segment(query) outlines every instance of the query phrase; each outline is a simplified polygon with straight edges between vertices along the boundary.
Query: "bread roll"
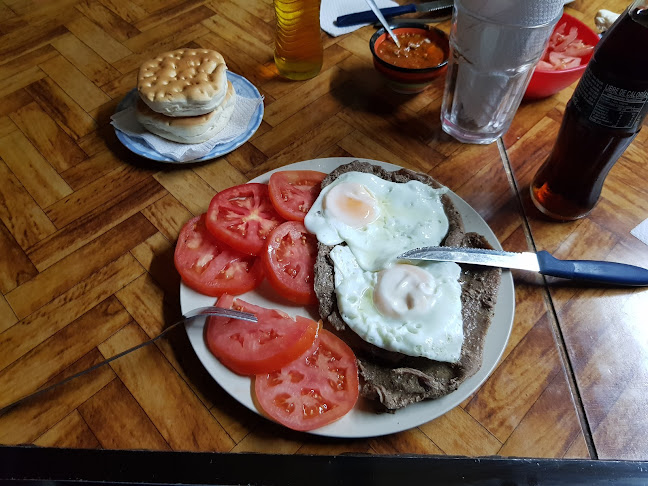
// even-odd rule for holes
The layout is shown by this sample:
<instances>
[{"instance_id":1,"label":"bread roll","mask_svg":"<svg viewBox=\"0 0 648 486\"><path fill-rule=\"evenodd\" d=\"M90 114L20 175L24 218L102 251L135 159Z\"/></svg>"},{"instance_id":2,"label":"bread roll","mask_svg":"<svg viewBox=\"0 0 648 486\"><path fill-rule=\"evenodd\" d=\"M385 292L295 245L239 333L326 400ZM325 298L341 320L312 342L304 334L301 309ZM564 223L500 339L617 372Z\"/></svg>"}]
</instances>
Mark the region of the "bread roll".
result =
<instances>
[{"instance_id":1,"label":"bread roll","mask_svg":"<svg viewBox=\"0 0 648 486\"><path fill-rule=\"evenodd\" d=\"M181 49L164 53L140 65L137 86L140 98L155 112L174 117L196 116L212 112L223 103L228 87L226 74L227 68L223 56L214 50L202 49Z\"/></svg>"},{"instance_id":2,"label":"bread roll","mask_svg":"<svg viewBox=\"0 0 648 486\"><path fill-rule=\"evenodd\" d=\"M179 117L171 117L155 112L146 104L139 100L136 107L136 118L148 131L169 140L185 144L202 143L212 138L222 130L228 123L234 110L236 96L233 85L229 82L224 102L211 112L199 116Z\"/></svg>"}]
</instances>

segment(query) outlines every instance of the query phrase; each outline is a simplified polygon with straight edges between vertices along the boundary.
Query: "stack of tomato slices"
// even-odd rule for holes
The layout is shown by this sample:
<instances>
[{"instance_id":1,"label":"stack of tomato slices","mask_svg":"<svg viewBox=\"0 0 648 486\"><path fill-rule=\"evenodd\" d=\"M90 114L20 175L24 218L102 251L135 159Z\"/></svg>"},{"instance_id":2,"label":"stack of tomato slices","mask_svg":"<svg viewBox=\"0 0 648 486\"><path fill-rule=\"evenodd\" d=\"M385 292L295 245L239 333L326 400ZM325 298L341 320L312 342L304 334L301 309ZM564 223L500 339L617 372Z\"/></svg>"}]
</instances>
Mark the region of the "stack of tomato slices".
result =
<instances>
[{"instance_id":1,"label":"stack of tomato slices","mask_svg":"<svg viewBox=\"0 0 648 486\"><path fill-rule=\"evenodd\" d=\"M283 425L295 430L306 431L321 427L338 419L352 409L359 395L357 366L354 353L344 342L326 330L320 329L317 322L299 315L294 319L281 311L262 308L225 294L218 301L218 306L253 313L259 318L257 323L222 317L211 317L207 326L206 339L208 348L223 364L238 374L254 376L254 390L258 404L267 415Z\"/></svg>"},{"instance_id":2,"label":"stack of tomato slices","mask_svg":"<svg viewBox=\"0 0 648 486\"><path fill-rule=\"evenodd\" d=\"M223 190L214 196L207 212L188 221L181 230L174 256L175 265L185 284L200 293L218 298L217 306L254 313L258 319L257 323L221 317L210 317L205 335L207 347L222 364L237 374L254 377L254 390L257 404L269 417L294 430L306 431L321 427L338 419L352 409L358 398L358 376L355 355L345 343L310 319L298 316L294 319L280 310L263 308L233 297L255 289L265 277L279 296L293 303L307 305L317 303L313 286L317 239L303 225L304 217L319 194L321 182L327 174L315 171L281 171L273 173L268 184L248 183Z\"/></svg>"},{"instance_id":3,"label":"stack of tomato slices","mask_svg":"<svg viewBox=\"0 0 648 486\"><path fill-rule=\"evenodd\" d=\"M216 297L226 294L239 295L256 288L265 276L275 291L285 299L298 304L313 304L317 302L313 287L313 270L317 249L316 237L307 232L303 224L304 217L319 194L320 184L326 174L315 171L279 171L272 175L268 184L250 183L232 187L215 194L206 213L192 219L185 224L180 233L174 256L175 266L186 285L203 294Z\"/></svg>"}]
</instances>

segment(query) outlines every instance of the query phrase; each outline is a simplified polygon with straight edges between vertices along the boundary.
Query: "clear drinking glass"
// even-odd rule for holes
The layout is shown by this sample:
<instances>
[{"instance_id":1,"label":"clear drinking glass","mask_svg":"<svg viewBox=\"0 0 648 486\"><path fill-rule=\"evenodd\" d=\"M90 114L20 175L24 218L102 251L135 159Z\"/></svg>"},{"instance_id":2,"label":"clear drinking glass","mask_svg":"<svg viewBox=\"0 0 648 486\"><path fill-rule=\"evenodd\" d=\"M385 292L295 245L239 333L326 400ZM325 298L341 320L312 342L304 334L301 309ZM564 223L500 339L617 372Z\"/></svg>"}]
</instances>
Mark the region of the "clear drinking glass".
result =
<instances>
[{"instance_id":1,"label":"clear drinking glass","mask_svg":"<svg viewBox=\"0 0 648 486\"><path fill-rule=\"evenodd\" d=\"M450 39L450 55L441 112L442 129L461 142L484 144L491 143L506 132L518 108L536 64L542 55L554 27L562 13L548 22L540 25L508 24L482 17L465 8L463 0L455 0Z\"/></svg>"}]
</instances>

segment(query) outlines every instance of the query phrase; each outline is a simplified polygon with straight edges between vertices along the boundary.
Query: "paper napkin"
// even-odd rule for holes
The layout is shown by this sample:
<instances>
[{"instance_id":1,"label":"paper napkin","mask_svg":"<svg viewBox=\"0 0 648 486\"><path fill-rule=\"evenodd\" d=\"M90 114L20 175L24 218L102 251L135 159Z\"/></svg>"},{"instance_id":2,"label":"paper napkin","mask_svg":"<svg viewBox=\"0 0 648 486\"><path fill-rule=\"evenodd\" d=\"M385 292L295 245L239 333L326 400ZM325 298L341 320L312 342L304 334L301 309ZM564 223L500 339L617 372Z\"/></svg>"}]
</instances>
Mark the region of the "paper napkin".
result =
<instances>
[{"instance_id":1,"label":"paper napkin","mask_svg":"<svg viewBox=\"0 0 648 486\"><path fill-rule=\"evenodd\" d=\"M337 17L348 14L372 10L365 0L321 0L320 19L321 28L331 36L335 37L352 32L368 24L361 24L345 27L338 27L335 24ZM391 7L398 6L397 2L390 0L375 0L376 5L381 9Z\"/></svg>"},{"instance_id":2,"label":"paper napkin","mask_svg":"<svg viewBox=\"0 0 648 486\"><path fill-rule=\"evenodd\" d=\"M648 218L641 223L633 229L631 230L631 234L640 240L644 243L648 245Z\"/></svg>"},{"instance_id":3,"label":"paper napkin","mask_svg":"<svg viewBox=\"0 0 648 486\"><path fill-rule=\"evenodd\" d=\"M205 142L197 144L183 144L170 141L149 132L135 118L135 102L125 109L111 116L111 124L116 128L126 134L143 142L159 154L180 162L185 162L198 159L210 153L216 145L229 142L244 134L259 104L263 101L263 97L251 98L245 98L237 94L235 98L235 107L229 122L224 129L213 138ZM134 102L137 100L137 96L133 96Z\"/></svg>"}]
</instances>

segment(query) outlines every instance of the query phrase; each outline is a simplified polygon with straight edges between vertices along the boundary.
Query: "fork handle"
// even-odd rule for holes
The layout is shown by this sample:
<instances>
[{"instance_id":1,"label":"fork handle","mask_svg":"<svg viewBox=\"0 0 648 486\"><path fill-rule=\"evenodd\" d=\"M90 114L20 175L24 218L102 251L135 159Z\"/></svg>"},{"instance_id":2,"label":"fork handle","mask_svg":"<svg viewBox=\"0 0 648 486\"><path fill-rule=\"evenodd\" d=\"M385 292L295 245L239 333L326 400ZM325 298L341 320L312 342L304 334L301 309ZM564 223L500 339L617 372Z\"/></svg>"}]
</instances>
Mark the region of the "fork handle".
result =
<instances>
[{"instance_id":1,"label":"fork handle","mask_svg":"<svg viewBox=\"0 0 648 486\"><path fill-rule=\"evenodd\" d=\"M81 371L45 388L38 390L0 408L0 416L16 406L34 397L45 393L74 379L91 372L121 357L131 353L154 342L167 334L181 324L198 317L202 317L207 318L211 315L218 315L225 317L256 322L257 318L252 314L230 309L216 308L211 306L194 309L188 312L179 320L160 332L157 336L119 353L85 370Z\"/></svg>"},{"instance_id":2,"label":"fork handle","mask_svg":"<svg viewBox=\"0 0 648 486\"><path fill-rule=\"evenodd\" d=\"M159 333L157 336L119 353L84 370L76 373L66 378L61 381L44 388L31 393L23 397L0 408L0 416L17 406L30 399L50 391L79 377L89 373L121 357L131 353L156 341L187 320L204 315L194 315L182 319L176 322Z\"/></svg>"}]
</instances>

